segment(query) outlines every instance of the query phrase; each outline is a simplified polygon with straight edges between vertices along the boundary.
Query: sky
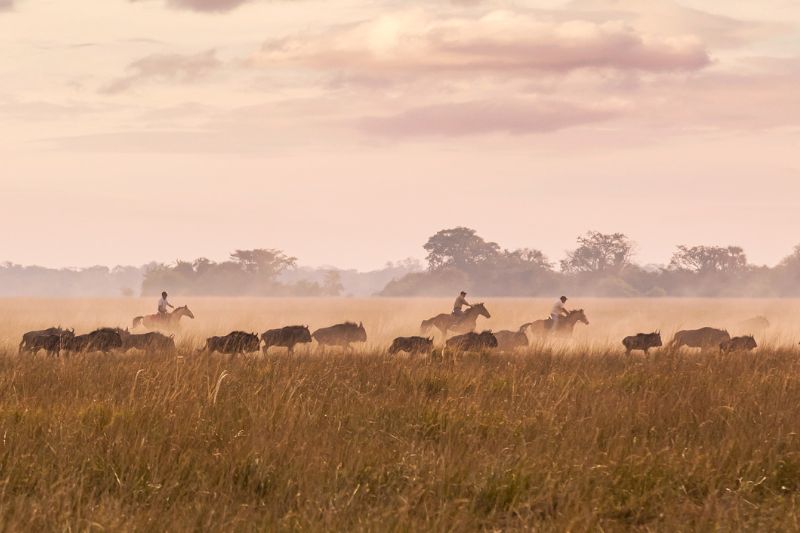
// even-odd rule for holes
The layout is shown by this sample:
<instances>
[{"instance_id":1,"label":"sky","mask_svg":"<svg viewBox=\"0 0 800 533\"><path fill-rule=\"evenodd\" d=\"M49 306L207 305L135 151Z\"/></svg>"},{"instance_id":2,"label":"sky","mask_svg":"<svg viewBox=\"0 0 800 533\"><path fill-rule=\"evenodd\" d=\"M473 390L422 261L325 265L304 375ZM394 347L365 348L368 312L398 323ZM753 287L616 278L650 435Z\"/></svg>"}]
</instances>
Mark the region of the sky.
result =
<instances>
[{"instance_id":1,"label":"sky","mask_svg":"<svg viewBox=\"0 0 800 533\"><path fill-rule=\"evenodd\" d=\"M437 230L464 225L507 248L539 248L557 262L585 230L627 233L637 244L638 263L667 263L676 245L741 245L755 264L775 264L800 242L800 3L795 0L449 0L81 0L0 0L0 261L51 266L115 265L207 257L220 261L236 248L280 248L305 264L371 269L404 257L424 257L423 243Z\"/></svg>"}]
</instances>

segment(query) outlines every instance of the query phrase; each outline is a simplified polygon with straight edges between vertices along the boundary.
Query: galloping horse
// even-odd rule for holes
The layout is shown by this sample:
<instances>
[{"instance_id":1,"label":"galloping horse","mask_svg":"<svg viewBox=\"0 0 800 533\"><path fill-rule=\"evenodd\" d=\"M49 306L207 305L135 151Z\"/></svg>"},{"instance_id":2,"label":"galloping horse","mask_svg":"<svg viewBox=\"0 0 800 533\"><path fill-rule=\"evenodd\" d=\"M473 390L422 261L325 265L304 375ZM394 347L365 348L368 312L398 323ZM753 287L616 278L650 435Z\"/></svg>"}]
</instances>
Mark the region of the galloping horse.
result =
<instances>
[{"instance_id":1,"label":"galloping horse","mask_svg":"<svg viewBox=\"0 0 800 533\"><path fill-rule=\"evenodd\" d=\"M196 318L187 306L176 307L172 312L162 315L157 314L137 317L133 319L133 329L141 325L147 329L156 330L165 330L171 332L177 332L180 328L180 319L184 316L192 319Z\"/></svg>"},{"instance_id":2,"label":"galloping horse","mask_svg":"<svg viewBox=\"0 0 800 533\"><path fill-rule=\"evenodd\" d=\"M553 329L553 322L552 318L535 321L522 326L522 332L528 326L532 334L537 335L546 335L555 334L559 336L571 336L576 323L581 322L586 325L590 325L583 309L569 311L566 317L561 318L555 331Z\"/></svg>"},{"instance_id":3,"label":"galloping horse","mask_svg":"<svg viewBox=\"0 0 800 533\"><path fill-rule=\"evenodd\" d=\"M455 333L466 333L471 332L475 329L478 317L483 316L487 318L491 317L483 303L478 303L469 308L460 316L444 313L422 322L421 329L423 335L427 334L430 329L434 327L438 329L444 338L446 338L448 331Z\"/></svg>"}]
</instances>

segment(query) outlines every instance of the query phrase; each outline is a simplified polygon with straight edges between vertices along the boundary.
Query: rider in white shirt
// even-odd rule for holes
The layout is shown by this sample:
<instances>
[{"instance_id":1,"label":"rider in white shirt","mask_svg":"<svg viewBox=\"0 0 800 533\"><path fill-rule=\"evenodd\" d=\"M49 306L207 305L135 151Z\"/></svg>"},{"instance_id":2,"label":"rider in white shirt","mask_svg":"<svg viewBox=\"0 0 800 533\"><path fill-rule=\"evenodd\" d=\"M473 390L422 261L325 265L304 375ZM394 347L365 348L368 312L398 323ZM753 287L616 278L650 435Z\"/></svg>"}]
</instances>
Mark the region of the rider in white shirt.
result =
<instances>
[{"instance_id":1,"label":"rider in white shirt","mask_svg":"<svg viewBox=\"0 0 800 533\"><path fill-rule=\"evenodd\" d=\"M463 306L472 307L472 305L467 302L465 297L467 293L465 291L461 291L461 292L454 302L452 314L455 316L461 316L463 313L462 308Z\"/></svg>"},{"instance_id":2,"label":"rider in white shirt","mask_svg":"<svg viewBox=\"0 0 800 533\"><path fill-rule=\"evenodd\" d=\"M161 298L158 303L158 314L163 315L167 314L167 307L174 309L174 306L169 303L167 299L168 295L167 292L162 292Z\"/></svg>"},{"instance_id":3,"label":"rider in white shirt","mask_svg":"<svg viewBox=\"0 0 800 533\"><path fill-rule=\"evenodd\" d=\"M560 319L567 316L568 312L565 305L568 300L566 296L562 296L553 306L550 316L553 322L553 329L555 330L558 326Z\"/></svg>"}]
</instances>

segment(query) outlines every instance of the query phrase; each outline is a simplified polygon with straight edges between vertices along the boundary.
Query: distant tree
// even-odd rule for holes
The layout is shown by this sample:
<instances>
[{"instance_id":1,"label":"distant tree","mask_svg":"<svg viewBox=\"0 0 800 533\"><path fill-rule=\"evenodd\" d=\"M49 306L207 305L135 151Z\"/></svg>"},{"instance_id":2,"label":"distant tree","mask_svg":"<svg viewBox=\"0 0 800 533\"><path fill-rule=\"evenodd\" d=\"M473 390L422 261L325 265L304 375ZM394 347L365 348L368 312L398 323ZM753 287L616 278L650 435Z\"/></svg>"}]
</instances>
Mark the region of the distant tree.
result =
<instances>
[{"instance_id":1,"label":"distant tree","mask_svg":"<svg viewBox=\"0 0 800 533\"><path fill-rule=\"evenodd\" d=\"M702 274L743 271L747 266L747 258L742 248L734 246L723 247L717 246L699 246L689 247L681 245L673 255L669 265L671 270L685 271Z\"/></svg>"},{"instance_id":2,"label":"distant tree","mask_svg":"<svg viewBox=\"0 0 800 533\"><path fill-rule=\"evenodd\" d=\"M496 258L500 252L500 248L495 242L488 242L476 234L475 230L464 227L441 230L431 237L423 247L428 253L427 258L429 271L434 271L449 268L465 269L483 263Z\"/></svg>"},{"instance_id":3,"label":"distant tree","mask_svg":"<svg viewBox=\"0 0 800 533\"><path fill-rule=\"evenodd\" d=\"M341 278L341 273L335 270L330 270L325 273L322 285L322 291L325 296L339 296L344 289Z\"/></svg>"},{"instance_id":4,"label":"distant tree","mask_svg":"<svg viewBox=\"0 0 800 533\"><path fill-rule=\"evenodd\" d=\"M274 279L283 271L295 267L297 262L297 258L288 256L281 251L276 249L255 249L251 250L237 250L231 254L231 259L239 264L246 272L260 275L267 279Z\"/></svg>"},{"instance_id":5,"label":"distant tree","mask_svg":"<svg viewBox=\"0 0 800 533\"><path fill-rule=\"evenodd\" d=\"M561 270L567 273L615 273L619 272L631 264L631 258L633 254L633 244L627 236L621 233L605 234L594 231L590 231L577 239L578 247L574 250L567 253L567 258L561 261Z\"/></svg>"},{"instance_id":6,"label":"distant tree","mask_svg":"<svg viewBox=\"0 0 800 533\"><path fill-rule=\"evenodd\" d=\"M505 266L512 267L530 268L546 270L551 270L553 265L544 254L539 250L528 248L521 248L514 250L504 250L502 254L502 262Z\"/></svg>"}]
</instances>

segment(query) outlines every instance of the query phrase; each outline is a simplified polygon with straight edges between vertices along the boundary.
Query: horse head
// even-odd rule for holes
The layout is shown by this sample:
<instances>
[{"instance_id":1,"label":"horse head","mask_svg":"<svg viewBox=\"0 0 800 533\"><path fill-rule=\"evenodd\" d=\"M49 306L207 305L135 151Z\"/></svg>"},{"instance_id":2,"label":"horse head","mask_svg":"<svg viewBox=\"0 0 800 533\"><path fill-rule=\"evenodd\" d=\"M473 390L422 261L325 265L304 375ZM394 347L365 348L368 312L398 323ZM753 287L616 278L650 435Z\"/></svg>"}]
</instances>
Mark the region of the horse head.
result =
<instances>
[{"instance_id":1,"label":"horse head","mask_svg":"<svg viewBox=\"0 0 800 533\"><path fill-rule=\"evenodd\" d=\"M585 325L589 325L589 322L587 318L583 309L574 310L569 313L570 317L573 321L573 323L580 322L584 323Z\"/></svg>"},{"instance_id":2,"label":"horse head","mask_svg":"<svg viewBox=\"0 0 800 533\"><path fill-rule=\"evenodd\" d=\"M194 315L188 307L188 305L187 305L180 307L175 310L175 313L180 313L179 317L180 316L185 316L189 318L194 319L195 317Z\"/></svg>"},{"instance_id":3,"label":"horse head","mask_svg":"<svg viewBox=\"0 0 800 533\"><path fill-rule=\"evenodd\" d=\"M492 318L490 314L483 303L478 303L473 306L473 307L469 309L474 313L478 315L483 316L488 319L488 318Z\"/></svg>"}]
</instances>

